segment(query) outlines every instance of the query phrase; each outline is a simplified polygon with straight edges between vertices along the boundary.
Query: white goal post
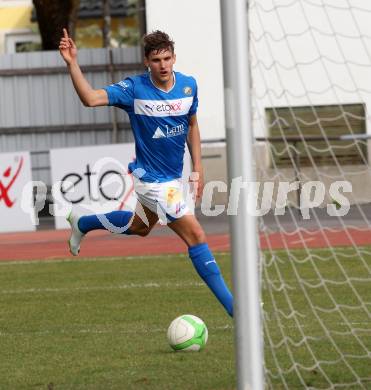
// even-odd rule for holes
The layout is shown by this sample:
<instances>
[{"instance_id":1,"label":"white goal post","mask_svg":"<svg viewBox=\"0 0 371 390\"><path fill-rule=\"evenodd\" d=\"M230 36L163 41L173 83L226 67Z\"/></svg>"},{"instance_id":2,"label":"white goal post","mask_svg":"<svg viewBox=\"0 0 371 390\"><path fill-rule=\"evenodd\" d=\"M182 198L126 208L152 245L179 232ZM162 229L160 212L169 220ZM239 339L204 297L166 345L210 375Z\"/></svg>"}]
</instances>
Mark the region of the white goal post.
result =
<instances>
[{"instance_id":1,"label":"white goal post","mask_svg":"<svg viewBox=\"0 0 371 390\"><path fill-rule=\"evenodd\" d=\"M240 197L238 213L230 216L233 269L234 315L235 321L235 337L238 389L249 390L263 390L264 386L263 381L262 334L260 322L260 306L258 260L256 218L248 213L248 201L247 194L244 190ZM223 53L225 85L227 149L228 147L228 172L229 180L240 177L244 182L252 182L255 178L253 163L253 157L251 129L251 98L250 93L248 44L246 4L245 0L223 0L221 6L223 41Z\"/></svg>"}]
</instances>

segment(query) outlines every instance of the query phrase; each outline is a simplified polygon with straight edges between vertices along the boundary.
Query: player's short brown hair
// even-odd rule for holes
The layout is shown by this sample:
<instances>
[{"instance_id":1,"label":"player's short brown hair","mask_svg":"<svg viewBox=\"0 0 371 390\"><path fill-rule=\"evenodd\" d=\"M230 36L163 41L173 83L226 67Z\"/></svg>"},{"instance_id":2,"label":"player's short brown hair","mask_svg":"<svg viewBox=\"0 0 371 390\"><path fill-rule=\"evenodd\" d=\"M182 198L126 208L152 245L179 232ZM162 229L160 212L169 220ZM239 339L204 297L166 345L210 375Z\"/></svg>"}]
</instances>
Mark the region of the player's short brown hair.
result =
<instances>
[{"instance_id":1,"label":"player's short brown hair","mask_svg":"<svg viewBox=\"0 0 371 390\"><path fill-rule=\"evenodd\" d=\"M148 34L143 37L144 54L147 59L149 55L153 50L156 54L162 51L170 50L174 54L174 43L169 36L169 35L161 31L157 30Z\"/></svg>"}]
</instances>

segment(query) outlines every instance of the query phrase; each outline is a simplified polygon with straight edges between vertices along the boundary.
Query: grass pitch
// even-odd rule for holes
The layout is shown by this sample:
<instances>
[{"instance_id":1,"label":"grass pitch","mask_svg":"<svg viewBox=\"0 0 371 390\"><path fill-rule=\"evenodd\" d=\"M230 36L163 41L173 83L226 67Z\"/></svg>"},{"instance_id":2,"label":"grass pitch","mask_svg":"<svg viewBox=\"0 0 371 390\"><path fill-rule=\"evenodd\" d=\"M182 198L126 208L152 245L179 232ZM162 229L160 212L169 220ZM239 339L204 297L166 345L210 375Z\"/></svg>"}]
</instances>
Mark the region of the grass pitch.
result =
<instances>
[{"instance_id":1,"label":"grass pitch","mask_svg":"<svg viewBox=\"0 0 371 390\"><path fill-rule=\"evenodd\" d=\"M150 258L98 259L0 264L0 342L1 348L0 389L12 390L19 389L105 389L231 389L235 387L234 357L232 321L202 282L185 256L163 256ZM174 353L168 345L166 338L167 327L176 316L187 313L197 315L206 322L209 332L209 340L205 349L198 353ZM228 256L218 256L218 260L228 278L230 269Z\"/></svg>"},{"instance_id":2,"label":"grass pitch","mask_svg":"<svg viewBox=\"0 0 371 390\"><path fill-rule=\"evenodd\" d=\"M186 256L158 256L154 257L91 259L69 259L64 261L0 263L0 343L1 349L0 390L37 389L60 390L184 389L201 390L236 389L234 360L233 323L197 275ZM262 270L263 282L265 353L267 387L274 389L332 388L371 389L371 290L370 286L371 248L338 248L325 250L299 250L289 252L279 251L266 254L266 265ZM197 315L205 321L209 330L209 340L204 351L197 353L174 353L168 345L166 338L167 327L174 318L185 313ZM229 254L217 254L217 260L229 285L231 268Z\"/></svg>"}]
</instances>

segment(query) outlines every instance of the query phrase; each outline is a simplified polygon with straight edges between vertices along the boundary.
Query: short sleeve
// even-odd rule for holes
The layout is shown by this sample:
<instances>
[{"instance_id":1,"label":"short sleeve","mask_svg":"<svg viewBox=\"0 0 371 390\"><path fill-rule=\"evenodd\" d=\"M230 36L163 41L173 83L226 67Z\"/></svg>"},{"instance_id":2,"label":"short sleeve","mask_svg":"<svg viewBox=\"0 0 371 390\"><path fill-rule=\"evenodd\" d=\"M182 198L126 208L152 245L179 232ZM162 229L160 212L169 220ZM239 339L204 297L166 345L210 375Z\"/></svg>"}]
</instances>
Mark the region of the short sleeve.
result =
<instances>
[{"instance_id":1,"label":"short sleeve","mask_svg":"<svg viewBox=\"0 0 371 390\"><path fill-rule=\"evenodd\" d=\"M194 116L192 115L196 114L198 106L198 96L197 85L195 82L195 88L194 86L195 92L193 97L193 101L189 111L189 116Z\"/></svg>"},{"instance_id":2,"label":"short sleeve","mask_svg":"<svg viewBox=\"0 0 371 390\"><path fill-rule=\"evenodd\" d=\"M133 105L134 99L134 84L132 79L126 77L126 79L115 84L113 84L104 88L107 93L110 106L114 106L122 108L126 110L130 109Z\"/></svg>"}]
</instances>

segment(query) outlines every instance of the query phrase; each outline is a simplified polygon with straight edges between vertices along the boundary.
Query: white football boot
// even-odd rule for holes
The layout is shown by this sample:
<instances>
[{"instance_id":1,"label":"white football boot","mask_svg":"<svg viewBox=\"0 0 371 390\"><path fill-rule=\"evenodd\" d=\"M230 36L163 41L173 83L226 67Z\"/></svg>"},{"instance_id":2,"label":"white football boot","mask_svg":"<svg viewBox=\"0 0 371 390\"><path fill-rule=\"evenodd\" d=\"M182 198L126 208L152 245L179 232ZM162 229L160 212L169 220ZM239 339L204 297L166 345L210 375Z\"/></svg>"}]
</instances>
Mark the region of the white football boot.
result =
<instances>
[{"instance_id":1,"label":"white football boot","mask_svg":"<svg viewBox=\"0 0 371 390\"><path fill-rule=\"evenodd\" d=\"M69 244L69 248L72 255L76 256L79 254L80 250L80 245L81 241L85 235L85 234L81 232L78 226L78 220L80 219L80 215L79 215L72 210L69 214L66 219L70 223L71 227L71 234L70 238L68 242Z\"/></svg>"}]
</instances>

